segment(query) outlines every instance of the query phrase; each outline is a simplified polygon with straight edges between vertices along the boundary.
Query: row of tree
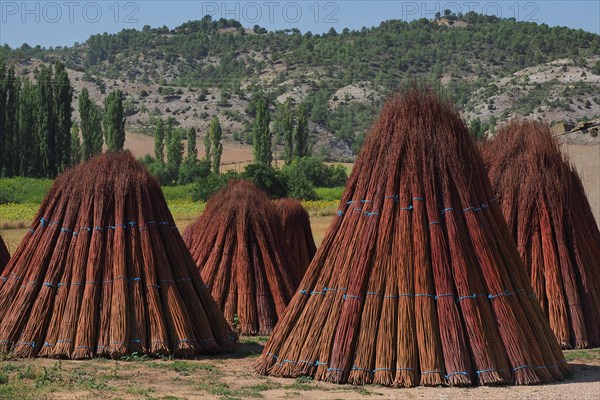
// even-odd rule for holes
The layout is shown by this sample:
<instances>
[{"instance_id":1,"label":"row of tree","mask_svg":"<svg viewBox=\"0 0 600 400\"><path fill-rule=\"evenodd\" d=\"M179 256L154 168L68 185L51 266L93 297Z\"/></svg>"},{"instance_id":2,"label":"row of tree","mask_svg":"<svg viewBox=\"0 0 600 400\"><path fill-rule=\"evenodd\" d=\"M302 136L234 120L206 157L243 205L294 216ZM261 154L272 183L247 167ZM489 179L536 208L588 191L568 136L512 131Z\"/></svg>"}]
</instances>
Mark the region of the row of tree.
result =
<instances>
[{"instance_id":1,"label":"row of tree","mask_svg":"<svg viewBox=\"0 0 600 400\"><path fill-rule=\"evenodd\" d=\"M17 76L14 65L7 66L0 59L0 176L21 176L53 178L68 167L102 152L104 137L108 151L117 151L123 149L125 135L124 124L123 93L117 90L111 93L104 100L104 111L90 99L87 89L83 89L79 97L80 125L73 124L72 111L73 89L64 64L57 62L53 65L41 65L36 72L34 81ZM83 140L82 145L79 136L80 129Z\"/></svg>"},{"instance_id":2,"label":"row of tree","mask_svg":"<svg viewBox=\"0 0 600 400\"><path fill-rule=\"evenodd\" d=\"M16 75L14 64L7 67L0 59L0 172L2 176L12 176L16 175L46 177L53 177L71 164L70 146L71 114L71 103L73 92L64 64L58 62L52 66L41 65L35 83L26 78L22 79Z\"/></svg>"},{"instance_id":3,"label":"row of tree","mask_svg":"<svg viewBox=\"0 0 600 400\"><path fill-rule=\"evenodd\" d=\"M211 168L218 173L223 149L221 141L222 132L217 116L212 120L210 129L205 138L206 157L203 161L198 159L198 152L196 143L197 133L195 128L185 129L174 126L178 123L173 117L169 117L166 122L159 118L154 129L154 157L148 155L142 161L163 185L184 184L196 181L200 178L207 176L211 173ZM184 142L187 142L187 151L184 157Z\"/></svg>"},{"instance_id":4,"label":"row of tree","mask_svg":"<svg viewBox=\"0 0 600 400\"><path fill-rule=\"evenodd\" d=\"M295 114L292 108L290 99L289 99L283 104L279 115L278 124L279 132L283 139L284 150L283 155L284 162L288 165L297 157L306 157L310 155L308 118L305 106L303 104L299 105ZM255 118L253 129L253 150L255 162L267 165L271 165L273 159L272 142L273 134L270 128L271 117L268 98L264 96L260 96L256 103Z\"/></svg>"}]
</instances>

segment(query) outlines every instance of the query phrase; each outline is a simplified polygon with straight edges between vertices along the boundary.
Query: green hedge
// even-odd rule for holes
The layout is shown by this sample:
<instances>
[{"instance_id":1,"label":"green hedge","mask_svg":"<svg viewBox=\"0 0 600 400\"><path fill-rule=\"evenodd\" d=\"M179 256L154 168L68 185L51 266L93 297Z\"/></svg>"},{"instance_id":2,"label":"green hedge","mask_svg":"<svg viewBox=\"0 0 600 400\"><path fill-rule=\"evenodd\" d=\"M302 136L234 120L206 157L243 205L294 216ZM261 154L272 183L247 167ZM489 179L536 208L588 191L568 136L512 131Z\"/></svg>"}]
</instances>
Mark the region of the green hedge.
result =
<instances>
[{"instance_id":1,"label":"green hedge","mask_svg":"<svg viewBox=\"0 0 600 400\"><path fill-rule=\"evenodd\" d=\"M37 203L41 203L46 194L52 186L53 181L49 179L24 178L18 177L16 178L0 178L0 204L5 204L12 203L16 204Z\"/></svg>"},{"instance_id":2,"label":"green hedge","mask_svg":"<svg viewBox=\"0 0 600 400\"><path fill-rule=\"evenodd\" d=\"M340 187L327 188L319 187L315 188L317 199L318 200L335 201L339 201L341 198L345 189L346 188L342 186Z\"/></svg>"}]
</instances>

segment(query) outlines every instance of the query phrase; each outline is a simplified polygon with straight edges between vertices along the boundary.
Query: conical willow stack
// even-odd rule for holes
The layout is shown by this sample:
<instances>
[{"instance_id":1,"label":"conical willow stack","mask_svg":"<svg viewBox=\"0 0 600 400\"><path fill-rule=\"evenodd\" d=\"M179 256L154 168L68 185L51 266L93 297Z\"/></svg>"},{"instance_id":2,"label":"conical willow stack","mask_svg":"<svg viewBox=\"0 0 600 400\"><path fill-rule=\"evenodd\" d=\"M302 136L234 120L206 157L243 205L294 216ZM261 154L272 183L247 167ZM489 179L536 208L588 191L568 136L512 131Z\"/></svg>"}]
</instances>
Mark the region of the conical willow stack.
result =
<instances>
[{"instance_id":1,"label":"conical willow stack","mask_svg":"<svg viewBox=\"0 0 600 400\"><path fill-rule=\"evenodd\" d=\"M248 181L231 181L228 185L210 198L203 213L196 222L186 229L184 237L203 279L210 288L210 292L231 326L243 335L269 335L277 322L281 318L301 279L300 270L287 247L276 209L265 193Z\"/></svg>"},{"instance_id":2,"label":"conical willow stack","mask_svg":"<svg viewBox=\"0 0 600 400\"><path fill-rule=\"evenodd\" d=\"M415 87L388 101L357 159L340 204L339 215L332 223L284 317L278 324L255 366L259 373L286 377L311 376L318 380L357 384L377 384L397 387L451 385L537 384L562 379L568 369L559 346L537 301L511 235L491 192L482 159L467 129L456 110L430 90Z\"/></svg>"},{"instance_id":3,"label":"conical willow stack","mask_svg":"<svg viewBox=\"0 0 600 400\"><path fill-rule=\"evenodd\" d=\"M215 353L233 350L235 337L202 280L170 214L158 183L129 153L117 153L95 158L84 164L67 171L57 178L41 206L28 234L18 248L5 269L0 284L0 352L10 352L19 357L33 356L78 359L100 356L120 357L132 353L155 355L188 356L203 353Z\"/></svg>"},{"instance_id":4,"label":"conical willow stack","mask_svg":"<svg viewBox=\"0 0 600 400\"><path fill-rule=\"evenodd\" d=\"M1 236L0 237L0 274L3 271L5 266L7 265L10 258L10 254L8 249L5 244Z\"/></svg>"},{"instance_id":5,"label":"conical willow stack","mask_svg":"<svg viewBox=\"0 0 600 400\"><path fill-rule=\"evenodd\" d=\"M281 199L275 203L288 247L296 263L300 269L299 274L302 277L316 252L316 247L313 236L308 213L302 206L300 202L294 199Z\"/></svg>"},{"instance_id":6,"label":"conical willow stack","mask_svg":"<svg viewBox=\"0 0 600 400\"><path fill-rule=\"evenodd\" d=\"M600 347L600 233L578 174L560 150L547 125L532 121L513 121L502 129L483 146L486 165L492 186L498 197L500 206L515 240L521 257L527 268L533 289L556 336L563 348Z\"/></svg>"}]
</instances>

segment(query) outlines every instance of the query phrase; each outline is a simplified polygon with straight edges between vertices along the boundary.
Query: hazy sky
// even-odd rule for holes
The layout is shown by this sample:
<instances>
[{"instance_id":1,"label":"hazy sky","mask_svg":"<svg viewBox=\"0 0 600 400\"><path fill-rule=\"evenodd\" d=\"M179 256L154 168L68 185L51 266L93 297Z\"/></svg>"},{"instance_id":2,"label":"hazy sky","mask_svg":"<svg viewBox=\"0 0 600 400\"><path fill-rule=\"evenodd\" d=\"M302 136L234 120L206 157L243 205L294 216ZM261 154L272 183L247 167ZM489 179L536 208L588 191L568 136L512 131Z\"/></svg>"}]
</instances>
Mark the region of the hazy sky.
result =
<instances>
[{"instance_id":1,"label":"hazy sky","mask_svg":"<svg viewBox=\"0 0 600 400\"><path fill-rule=\"evenodd\" d=\"M521 21L533 21L554 26L560 25L600 33L600 0L565 1L561 0L526 1L404 1L396 0L378 1L356 0L321 1L311 0L281 1L238 1L154 0L132 1L112 0L78 1L70 0L46 1L0 0L0 43L18 47L25 43L44 46L71 45L75 42L83 42L92 34L107 32L112 33L129 28L140 28L147 24L153 27L165 25L172 28L186 21L198 19L209 13L214 18L231 18L241 21L244 26L251 27L257 24L271 30L290 28L297 28L304 32L323 33L333 27L339 31L346 27L353 29L375 26L384 20L393 19L411 20L417 18L433 18L436 11L442 12L447 8L457 12L474 11L506 18L513 17Z\"/></svg>"}]
</instances>

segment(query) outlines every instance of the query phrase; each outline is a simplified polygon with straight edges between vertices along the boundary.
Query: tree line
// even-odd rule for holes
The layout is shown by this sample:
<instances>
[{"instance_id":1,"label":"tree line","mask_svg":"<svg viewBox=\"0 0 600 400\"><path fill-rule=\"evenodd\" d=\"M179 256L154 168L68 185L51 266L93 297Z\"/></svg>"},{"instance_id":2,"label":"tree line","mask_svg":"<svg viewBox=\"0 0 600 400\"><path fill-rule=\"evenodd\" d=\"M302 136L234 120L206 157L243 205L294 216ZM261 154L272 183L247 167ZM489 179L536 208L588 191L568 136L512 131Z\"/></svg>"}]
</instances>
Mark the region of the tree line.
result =
<instances>
[{"instance_id":1,"label":"tree line","mask_svg":"<svg viewBox=\"0 0 600 400\"><path fill-rule=\"evenodd\" d=\"M156 122L154 130L154 156L148 155L141 160L153 174L158 177L159 181L164 185L184 184L191 183L199 178L210 174L211 164L198 159L198 152L196 144L197 136L196 129L193 127L186 129L176 126L177 122L173 117L169 117L165 122L161 117ZM220 155L216 162L220 164ZM184 143L184 141L187 145L187 149ZM222 144L220 147L222 153ZM218 140L220 144L220 136Z\"/></svg>"},{"instance_id":2,"label":"tree line","mask_svg":"<svg viewBox=\"0 0 600 400\"><path fill-rule=\"evenodd\" d=\"M87 88L82 90L79 99L80 124L73 123L72 104L74 91L64 64L58 61L51 65L41 64L33 79L17 76L14 65L7 66L0 58L0 176L5 177L19 176L43 178L53 178L69 167L102 152L104 141L108 151L123 150L125 135L125 120L123 106L123 93L117 90L109 94L104 101L104 110L91 100Z\"/></svg>"},{"instance_id":3,"label":"tree line","mask_svg":"<svg viewBox=\"0 0 600 400\"><path fill-rule=\"evenodd\" d=\"M291 99L288 98L280 107L276 112L275 129L278 131L275 133L283 139L283 159L286 165L291 164L294 159L298 157L305 157L310 156L311 152L309 140L308 115L304 104L300 104L294 112L292 105ZM252 132L253 136L253 150L255 162L267 165L271 165L273 158L272 144L273 134L270 127L271 118L270 105L270 101L268 97L260 94L257 94L254 100L256 106L254 110L255 114L255 119Z\"/></svg>"}]
</instances>

